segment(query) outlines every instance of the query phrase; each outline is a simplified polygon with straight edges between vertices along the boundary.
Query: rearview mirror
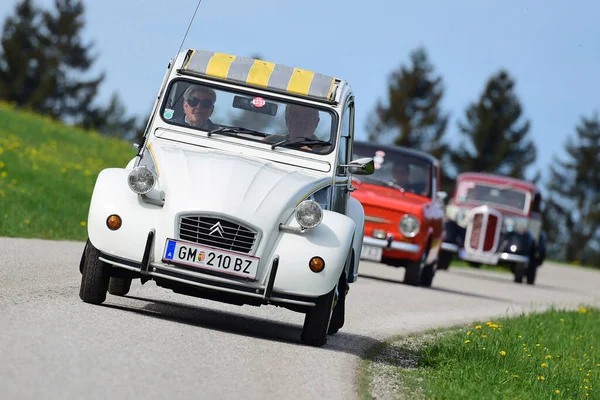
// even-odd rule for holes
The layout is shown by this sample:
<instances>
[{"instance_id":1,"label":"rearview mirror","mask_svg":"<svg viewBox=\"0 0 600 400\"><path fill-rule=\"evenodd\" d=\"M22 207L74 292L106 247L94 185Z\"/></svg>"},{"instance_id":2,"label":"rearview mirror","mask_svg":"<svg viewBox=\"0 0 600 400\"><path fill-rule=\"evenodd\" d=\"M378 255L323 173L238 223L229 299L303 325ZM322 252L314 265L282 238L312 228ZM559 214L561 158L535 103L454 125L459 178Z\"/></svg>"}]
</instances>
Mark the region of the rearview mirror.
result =
<instances>
[{"instance_id":1,"label":"rearview mirror","mask_svg":"<svg viewBox=\"0 0 600 400\"><path fill-rule=\"evenodd\" d=\"M368 157L352 160L348 165L341 165L340 167L348 168L348 170L351 174L358 175L368 175L373 174L375 170L373 158Z\"/></svg>"}]
</instances>

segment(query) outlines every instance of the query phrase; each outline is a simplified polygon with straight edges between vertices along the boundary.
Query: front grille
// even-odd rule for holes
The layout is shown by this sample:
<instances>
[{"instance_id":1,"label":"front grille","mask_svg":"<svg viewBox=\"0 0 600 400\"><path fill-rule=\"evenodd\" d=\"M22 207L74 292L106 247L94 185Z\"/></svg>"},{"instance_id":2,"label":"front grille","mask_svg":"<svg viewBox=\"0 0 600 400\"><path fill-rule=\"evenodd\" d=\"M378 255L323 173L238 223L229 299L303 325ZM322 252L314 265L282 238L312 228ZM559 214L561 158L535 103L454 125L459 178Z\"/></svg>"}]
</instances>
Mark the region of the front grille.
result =
<instances>
[{"instance_id":1,"label":"front grille","mask_svg":"<svg viewBox=\"0 0 600 400\"><path fill-rule=\"evenodd\" d=\"M180 219L179 228L179 235L180 239L204 245L231 251L243 253L250 253L255 242L257 234L254 230L234 222L220 218L204 216L185 216Z\"/></svg>"},{"instance_id":2,"label":"front grille","mask_svg":"<svg viewBox=\"0 0 600 400\"><path fill-rule=\"evenodd\" d=\"M486 207L472 210L465 240L465 244L472 250L476 251L495 252L496 250L499 237L499 229L501 222L501 214L494 210Z\"/></svg>"}]
</instances>

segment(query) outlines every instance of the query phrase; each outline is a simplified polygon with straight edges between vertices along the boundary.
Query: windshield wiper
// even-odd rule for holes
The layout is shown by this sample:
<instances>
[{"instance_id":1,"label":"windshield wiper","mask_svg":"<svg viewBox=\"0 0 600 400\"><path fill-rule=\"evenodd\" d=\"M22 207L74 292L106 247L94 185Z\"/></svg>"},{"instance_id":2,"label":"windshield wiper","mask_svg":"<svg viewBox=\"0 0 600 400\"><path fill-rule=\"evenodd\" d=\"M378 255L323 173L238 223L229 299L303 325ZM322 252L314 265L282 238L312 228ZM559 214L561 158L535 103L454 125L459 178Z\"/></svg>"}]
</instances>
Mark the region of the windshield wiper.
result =
<instances>
[{"instance_id":1,"label":"windshield wiper","mask_svg":"<svg viewBox=\"0 0 600 400\"><path fill-rule=\"evenodd\" d=\"M259 131L249 129L242 127L219 127L208 132L207 135L209 137L213 134L232 134L232 136L237 136L238 133L247 134L254 136L266 137L268 135Z\"/></svg>"},{"instance_id":2,"label":"windshield wiper","mask_svg":"<svg viewBox=\"0 0 600 400\"><path fill-rule=\"evenodd\" d=\"M386 186L392 187L404 192L405 190L404 188L391 181L371 176L368 176L368 179L367 177L363 178L368 181L375 181Z\"/></svg>"},{"instance_id":3,"label":"windshield wiper","mask_svg":"<svg viewBox=\"0 0 600 400\"><path fill-rule=\"evenodd\" d=\"M296 146L306 146L319 144L324 146L331 145L331 142L325 141L318 139L314 139L307 137L298 137L294 138L290 138L282 140L273 144L272 144L271 148L274 149L279 146L291 146L289 145Z\"/></svg>"}]
</instances>

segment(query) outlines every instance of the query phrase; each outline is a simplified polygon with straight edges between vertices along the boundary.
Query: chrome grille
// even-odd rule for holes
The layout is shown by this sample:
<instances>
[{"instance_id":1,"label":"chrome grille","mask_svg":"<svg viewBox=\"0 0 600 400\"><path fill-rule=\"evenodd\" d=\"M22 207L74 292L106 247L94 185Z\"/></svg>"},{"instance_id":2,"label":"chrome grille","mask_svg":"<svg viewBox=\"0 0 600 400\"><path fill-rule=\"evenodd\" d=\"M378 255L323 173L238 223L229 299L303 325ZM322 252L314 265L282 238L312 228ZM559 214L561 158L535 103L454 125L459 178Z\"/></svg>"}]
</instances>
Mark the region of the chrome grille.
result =
<instances>
[{"instance_id":1,"label":"chrome grille","mask_svg":"<svg viewBox=\"0 0 600 400\"><path fill-rule=\"evenodd\" d=\"M487 252L495 252L497 248L500 233L501 221L502 216L497 210L484 206L471 209L470 217L465 238L465 247L472 251Z\"/></svg>"},{"instance_id":2,"label":"chrome grille","mask_svg":"<svg viewBox=\"0 0 600 400\"><path fill-rule=\"evenodd\" d=\"M243 253L250 253L254 245L257 235L255 231L249 228L234 222L217 217L199 216L185 216L180 219L179 226L179 235L180 239L212 247Z\"/></svg>"}]
</instances>

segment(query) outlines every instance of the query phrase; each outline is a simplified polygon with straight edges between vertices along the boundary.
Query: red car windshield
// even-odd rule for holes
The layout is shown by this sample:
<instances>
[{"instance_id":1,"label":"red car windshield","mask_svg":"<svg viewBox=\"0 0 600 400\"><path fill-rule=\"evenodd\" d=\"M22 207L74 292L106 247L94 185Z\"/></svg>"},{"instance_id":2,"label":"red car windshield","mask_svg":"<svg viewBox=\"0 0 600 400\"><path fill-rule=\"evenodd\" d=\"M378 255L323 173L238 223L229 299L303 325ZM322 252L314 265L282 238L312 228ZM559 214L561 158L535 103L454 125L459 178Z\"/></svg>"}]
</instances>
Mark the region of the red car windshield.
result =
<instances>
[{"instance_id":1,"label":"red car windshield","mask_svg":"<svg viewBox=\"0 0 600 400\"><path fill-rule=\"evenodd\" d=\"M375 168L375 172L371 175L359 176L358 180L383 186L400 187L406 191L430 198L432 195L432 165L425 160L410 155L400 151L382 150L378 150L370 146L363 146L355 141L353 158L370 157L374 158Z\"/></svg>"},{"instance_id":2,"label":"red car windshield","mask_svg":"<svg viewBox=\"0 0 600 400\"><path fill-rule=\"evenodd\" d=\"M526 191L520 190L510 186L506 186L484 183L468 181L461 181L457 189L456 201L462 203L487 204L491 204L501 206L505 208L525 213L529 202L529 195Z\"/></svg>"}]
</instances>

